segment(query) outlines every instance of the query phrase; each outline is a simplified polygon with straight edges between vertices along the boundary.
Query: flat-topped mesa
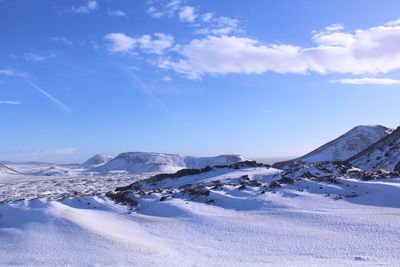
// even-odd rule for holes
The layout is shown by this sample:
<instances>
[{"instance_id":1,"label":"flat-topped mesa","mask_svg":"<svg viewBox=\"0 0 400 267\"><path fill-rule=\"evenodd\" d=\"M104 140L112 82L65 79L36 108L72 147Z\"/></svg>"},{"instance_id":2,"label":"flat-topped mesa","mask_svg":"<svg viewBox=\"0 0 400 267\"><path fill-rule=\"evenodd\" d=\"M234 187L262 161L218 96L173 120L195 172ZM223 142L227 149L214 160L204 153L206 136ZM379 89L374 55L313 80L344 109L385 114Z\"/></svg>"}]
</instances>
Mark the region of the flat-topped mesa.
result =
<instances>
[{"instance_id":1,"label":"flat-topped mesa","mask_svg":"<svg viewBox=\"0 0 400 267\"><path fill-rule=\"evenodd\" d=\"M97 168L94 168L93 171L111 173L115 172L128 173L172 173L185 168L194 169L200 169L208 166L227 165L239 162L246 161L246 158L240 155L223 155L212 157L202 157L184 156L177 154L170 154L150 152L126 152L120 154L112 160L105 164Z\"/></svg>"}]
</instances>

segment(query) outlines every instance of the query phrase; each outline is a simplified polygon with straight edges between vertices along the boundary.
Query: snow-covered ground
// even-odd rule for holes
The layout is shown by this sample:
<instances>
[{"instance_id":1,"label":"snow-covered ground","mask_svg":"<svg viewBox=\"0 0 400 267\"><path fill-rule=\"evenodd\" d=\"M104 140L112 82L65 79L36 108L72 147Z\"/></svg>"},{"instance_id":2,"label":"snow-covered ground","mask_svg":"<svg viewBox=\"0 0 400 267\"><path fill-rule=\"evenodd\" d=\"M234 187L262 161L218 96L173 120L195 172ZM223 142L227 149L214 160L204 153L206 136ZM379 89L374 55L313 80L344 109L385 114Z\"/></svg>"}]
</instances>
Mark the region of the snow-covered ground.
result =
<instances>
[{"instance_id":1,"label":"snow-covered ground","mask_svg":"<svg viewBox=\"0 0 400 267\"><path fill-rule=\"evenodd\" d=\"M141 179L150 176L143 173L143 175L120 175L98 176L53 176L7 175L0 176L0 203L5 202L24 199L47 198L59 199L71 196L75 196L91 194L98 194L105 193L118 187L128 185L138 179Z\"/></svg>"},{"instance_id":2,"label":"snow-covered ground","mask_svg":"<svg viewBox=\"0 0 400 267\"><path fill-rule=\"evenodd\" d=\"M40 199L16 201L0 204L0 265L71 266L130 266L134 265L149 266L206 266L317 266L398 266L400 261L400 178L365 181L339 177L335 180L321 181L311 178L297 178L292 184L289 179L283 180L282 172L271 168L260 167L240 169L218 168L204 173L176 178L153 179L148 182L135 183L142 188L132 190L131 196L139 204L135 208L115 203L106 196L84 196L59 200ZM274 183L278 178L281 182L278 188Z\"/></svg>"}]
</instances>

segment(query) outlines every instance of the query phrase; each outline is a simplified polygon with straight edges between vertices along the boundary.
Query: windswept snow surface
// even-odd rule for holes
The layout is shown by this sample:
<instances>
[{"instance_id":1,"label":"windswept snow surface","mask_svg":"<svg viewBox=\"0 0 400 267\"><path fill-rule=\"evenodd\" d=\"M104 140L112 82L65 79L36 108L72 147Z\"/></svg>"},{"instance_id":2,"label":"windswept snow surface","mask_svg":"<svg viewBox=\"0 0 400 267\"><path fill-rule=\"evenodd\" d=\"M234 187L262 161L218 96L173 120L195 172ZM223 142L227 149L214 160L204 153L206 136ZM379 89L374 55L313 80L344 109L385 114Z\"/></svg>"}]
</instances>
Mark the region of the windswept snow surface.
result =
<instances>
[{"instance_id":1,"label":"windswept snow surface","mask_svg":"<svg viewBox=\"0 0 400 267\"><path fill-rule=\"evenodd\" d=\"M129 173L133 174L138 173L172 173L184 168L197 168L195 169L203 168L207 166L226 165L247 160L243 156L237 155L223 155L212 157L202 157L184 156L176 154L169 154L149 152L127 152L120 154L115 158L109 162L97 168L94 168L93 171L107 173Z\"/></svg>"},{"instance_id":2,"label":"windswept snow surface","mask_svg":"<svg viewBox=\"0 0 400 267\"><path fill-rule=\"evenodd\" d=\"M130 266L134 265L147 266L354 266L396 266L400 264L400 178L365 181L339 178L333 183L309 179L297 179L294 183L275 188L264 186L282 177L283 172L271 168L259 167L235 170L224 168L181 178L160 180L156 183L146 184L135 198L139 204L136 208L118 204L103 196L85 196L57 201L41 199L11 202L0 204L0 265L66 266ZM189 184L195 188L202 187L209 191L209 195L197 195L194 190L190 196ZM336 200L330 196L339 194L347 197ZM160 202L160 196L171 195ZM239 190L239 184L248 185ZM211 205L207 200L215 200Z\"/></svg>"},{"instance_id":3,"label":"windswept snow surface","mask_svg":"<svg viewBox=\"0 0 400 267\"><path fill-rule=\"evenodd\" d=\"M370 126L365 126L361 125L356 127L339 137L331 141L309 153L299 158L287 161L276 163L274 166L281 168L285 166L293 165L295 163L307 163L327 161L344 161L369 147L391 133L393 130L380 125Z\"/></svg>"}]
</instances>

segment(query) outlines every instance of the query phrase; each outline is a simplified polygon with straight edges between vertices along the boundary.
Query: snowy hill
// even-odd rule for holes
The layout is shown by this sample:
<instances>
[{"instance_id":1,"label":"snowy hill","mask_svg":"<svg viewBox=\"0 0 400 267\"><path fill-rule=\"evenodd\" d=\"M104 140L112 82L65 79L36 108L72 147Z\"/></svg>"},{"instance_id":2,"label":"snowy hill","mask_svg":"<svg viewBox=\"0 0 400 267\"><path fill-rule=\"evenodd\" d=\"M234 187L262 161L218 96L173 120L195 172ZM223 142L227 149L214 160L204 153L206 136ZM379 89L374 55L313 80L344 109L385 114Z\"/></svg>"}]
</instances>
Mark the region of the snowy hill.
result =
<instances>
[{"instance_id":1,"label":"snowy hill","mask_svg":"<svg viewBox=\"0 0 400 267\"><path fill-rule=\"evenodd\" d=\"M112 160L113 158L110 156L106 155L96 154L81 164L83 168L89 168L98 167Z\"/></svg>"},{"instance_id":2,"label":"snowy hill","mask_svg":"<svg viewBox=\"0 0 400 267\"><path fill-rule=\"evenodd\" d=\"M398 166L400 167L400 127L399 127L389 135L382 139L365 150L354 156L348 160L352 164L356 166L365 170L372 171L380 169L393 170Z\"/></svg>"},{"instance_id":3,"label":"snowy hill","mask_svg":"<svg viewBox=\"0 0 400 267\"><path fill-rule=\"evenodd\" d=\"M279 168L283 168L294 165L297 163L307 163L329 161L344 161L359 153L391 133L393 131L386 127L379 125L374 126L359 126L355 127L346 133L309 153L301 157L287 161L275 163L273 167Z\"/></svg>"},{"instance_id":4,"label":"snowy hill","mask_svg":"<svg viewBox=\"0 0 400 267\"><path fill-rule=\"evenodd\" d=\"M2 164L0 164L0 175L15 174L19 174L18 172Z\"/></svg>"},{"instance_id":5,"label":"snowy hill","mask_svg":"<svg viewBox=\"0 0 400 267\"><path fill-rule=\"evenodd\" d=\"M92 169L96 172L119 173L166 173L175 172L181 169L186 168L196 169L203 168L207 166L226 165L247 160L243 156L237 155L222 155L214 157L200 157L184 156L176 154L169 154L145 152L125 152L127 153L122 153L112 160L102 166Z\"/></svg>"}]
</instances>

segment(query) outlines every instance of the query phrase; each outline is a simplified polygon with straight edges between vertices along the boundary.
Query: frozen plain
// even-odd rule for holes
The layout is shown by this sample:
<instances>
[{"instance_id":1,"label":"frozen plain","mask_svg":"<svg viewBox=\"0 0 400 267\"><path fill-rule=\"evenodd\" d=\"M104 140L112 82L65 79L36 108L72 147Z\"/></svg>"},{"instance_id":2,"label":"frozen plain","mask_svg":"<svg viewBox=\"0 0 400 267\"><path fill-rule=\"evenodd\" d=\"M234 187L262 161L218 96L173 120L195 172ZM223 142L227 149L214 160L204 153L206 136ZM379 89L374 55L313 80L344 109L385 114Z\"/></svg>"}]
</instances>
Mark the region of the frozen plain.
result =
<instances>
[{"instance_id":1,"label":"frozen plain","mask_svg":"<svg viewBox=\"0 0 400 267\"><path fill-rule=\"evenodd\" d=\"M160 201L160 195L155 194L144 197L137 208L131 210L128 206L117 204L103 195L85 196L60 200L42 198L30 200L14 201L0 204L0 265L41 266L130 266L135 265L154 266L163 264L169 266L289 266L293 265L304 266L395 266L400 264L400 193L400 178L383 180L364 181L352 179L341 181L340 185L317 181L304 180L262 193L262 187L251 187L241 190L234 186L226 186L211 191L209 197L216 201L211 205L204 203L203 199L190 199L184 196ZM238 170L219 170L203 175L198 175L190 178L195 183L207 183L215 181L233 181L245 175L262 182L271 182L280 171L270 168L250 168ZM177 182L163 182L163 186L176 189L190 177L185 177ZM335 200L331 196L339 194L348 195L353 192L359 196Z\"/></svg>"}]
</instances>

